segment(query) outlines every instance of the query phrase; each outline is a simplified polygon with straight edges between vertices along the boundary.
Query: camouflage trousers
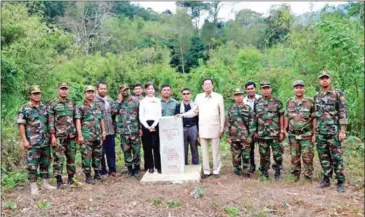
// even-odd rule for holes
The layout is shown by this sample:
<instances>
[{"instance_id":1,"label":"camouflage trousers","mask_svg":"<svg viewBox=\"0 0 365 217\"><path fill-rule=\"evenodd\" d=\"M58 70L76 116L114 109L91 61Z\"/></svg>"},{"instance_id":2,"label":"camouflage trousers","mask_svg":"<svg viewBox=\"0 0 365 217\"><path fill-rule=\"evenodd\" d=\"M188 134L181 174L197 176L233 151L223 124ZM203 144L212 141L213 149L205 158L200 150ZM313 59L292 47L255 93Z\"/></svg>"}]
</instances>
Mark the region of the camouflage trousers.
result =
<instances>
[{"instance_id":1,"label":"camouflage trousers","mask_svg":"<svg viewBox=\"0 0 365 217\"><path fill-rule=\"evenodd\" d=\"M270 168L270 146L271 148L273 153L274 163L272 166L273 169L282 169L283 155L284 149L283 144L275 139L258 139L260 159L260 170L262 171L266 170L267 172Z\"/></svg>"},{"instance_id":2,"label":"camouflage trousers","mask_svg":"<svg viewBox=\"0 0 365 217\"><path fill-rule=\"evenodd\" d=\"M27 152L27 162L28 178L30 182L36 182L37 180L38 172L38 168L39 166L40 173L40 177L45 179L49 178L49 171L48 173L49 166L51 162L51 149L50 145L45 147L31 147Z\"/></svg>"},{"instance_id":3,"label":"camouflage trousers","mask_svg":"<svg viewBox=\"0 0 365 217\"><path fill-rule=\"evenodd\" d=\"M95 171L100 171L101 169L102 148L102 144L100 140L95 140L93 141L84 141L84 142L81 146L82 162L82 166L84 173L91 173L91 164Z\"/></svg>"},{"instance_id":4,"label":"camouflage trousers","mask_svg":"<svg viewBox=\"0 0 365 217\"><path fill-rule=\"evenodd\" d=\"M53 154L54 160L53 164L54 174L55 176L60 175L62 175L62 172L65 158L66 156L67 164L67 173L72 175L76 173L75 157L76 155L76 144L73 138L57 138L56 141L56 145L53 149Z\"/></svg>"},{"instance_id":5,"label":"camouflage trousers","mask_svg":"<svg viewBox=\"0 0 365 217\"><path fill-rule=\"evenodd\" d=\"M304 167L304 176L309 178L313 178L313 169L314 147L313 143L311 141L311 136L301 137L303 138L299 140L295 138L295 136L290 135L289 137L290 151L291 154L292 174L296 176L300 176L301 172L301 160L303 161Z\"/></svg>"},{"instance_id":6,"label":"camouflage trousers","mask_svg":"<svg viewBox=\"0 0 365 217\"><path fill-rule=\"evenodd\" d=\"M341 143L338 138L338 135L327 135L317 134L316 137L317 146L317 150L322 169L323 169L324 175L327 176L332 177L333 170L335 172L337 180L340 181L344 182L345 180L343 161L343 156L342 152Z\"/></svg>"},{"instance_id":7,"label":"camouflage trousers","mask_svg":"<svg viewBox=\"0 0 365 217\"><path fill-rule=\"evenodd\" d=\"M139 135L135 134L131 134L133 135L121 135L121 149L123 150L124 156L125 165L128 167L133 165L135 166L139 166L140 164L140 157L141 147L141 143Z\"/></svg>"},{"instance_id":8,"label":"camouflage trousers","mask_svg":"<svg viewBox=\"0 0 365 217\"><path fill-rule=\"evenodd\" d=\"M251 145L246 143L247 142L239 141L232 141L231 146L232 160L235 172L236 171L241 171L240 167L242 162L242 170L243 172L248 174L249 173L250 163L250 159Z\"/></svg>"}]
</instances>

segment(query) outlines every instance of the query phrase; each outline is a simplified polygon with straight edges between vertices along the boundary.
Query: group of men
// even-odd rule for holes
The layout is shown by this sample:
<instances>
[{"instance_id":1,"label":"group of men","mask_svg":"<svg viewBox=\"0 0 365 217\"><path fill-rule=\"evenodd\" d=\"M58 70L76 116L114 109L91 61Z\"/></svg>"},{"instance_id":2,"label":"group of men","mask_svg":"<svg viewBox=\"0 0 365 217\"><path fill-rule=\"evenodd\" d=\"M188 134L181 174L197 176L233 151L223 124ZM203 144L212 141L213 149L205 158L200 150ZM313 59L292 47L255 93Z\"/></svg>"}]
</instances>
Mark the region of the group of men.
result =
<instances>
[{"instance_id":1,"label":"group of men","mask_svg":"<svg viewBox=\"0 0 365 217\"><path fill-rule=\"evenodd\" d=\"M322 71L319 76L319 83L323 89L313 99L304 98L304 81L295 81L293 85L295 96L287 101L286 112L280 99L272 96L271 84L265 81L260 83L261 96L256 93L256 84L250 80L245 86L247 97L239 87L233 94L235 102L225 115L223 96L213 91L214 85L212 78L203 79L202 86L204 92L197 95L195 101L191 100L191 91L188 87L181 90L183 101L179 102L171 97L171 85L163 85L160 90L161 98L162 116L175 116L183 118L185 155L185 164L188 164L188 154L190 145L192 164L199 164L199 157L197 143L201 144L203 165L202 178L206 178L211 175L208 146L212 144L213 166L213 174L218 178L221 166L219 142L222 136L226 133L228 141L231 145L234 174L249 177L256 169L254 155L255 142L259 147L261 178L268 178L270 165L270 146L273 153L274 161L275 179L280 180L283 158L283 147L282 142L285 138L289 139L293 167L292 172L298 182L301 172L301 155L303 160L305 170L304 175L310 181L313 175L314 142L317 142L317 149L324 174L320 187L328 187L334 170L337 177L338 192L343 192L345 177L343 171L343 164L341 142L346 136L347 108L343 93L332 88L330 74L326 71ZM17 121L23 145L27 150L27 164L32 195L38 194L37 179L37 170L40 166L40 175L43 180L43 188L50 190L57 189L48 183L48 169L53 157L53 166L58 188L63 187L62 172L65 157L67 161L68 184L74 185L76 144L80 144L82 157L82 165L86 183L94 184L96 180L105 181L104 175L116 176L115 157L115 135L119 133L125 164L128 169L128 176L139 176L140 172L141 126L138 109L143 91L141 83L134 85L134 96L131 95L128 84L120 85L118 98L114 101L107 96L107 84L103 82L98 83L96 88L89 85L84 88L84 100L77 105L69 97L69 84L60 81L57 88L58 96L45 105L41 103L41 89L37 86L32 86L29 90L30 102L20 107L18 112ZM94 180L91 175L91 165L94 170Z\"/></svg>"},{"instance_id":2,"label":"group of men","mask_svg":"<svg viewBox=\"0 0 365 217\"><path fill-rule=\"evenodd\" d=\"M347 114L347 106L343 92L331 87L331 77L328 71L321 71L318 78L321 89L314 97L314 99L304 97L304 82L300 80L293 81L293 89L295 96L286 101L286 109L278 98L272 96L272 88L270 82L260 82L261 97L254 93L250 93L250 89L255 89L255 84L248 82L245 87L248 95L244 100L243 93L239 88L235 90L234 95L235 102L229 109L225 129L228 134L227 139L231 146L234 173L239 176L242 170L244 176L249 177L255 170L253 155L255 141L259 147L261 178L265 179L269 177L270 161L270 146L273 153L274 164L272 166L275 172L274 176L276 180L280 180L283 160L283 146L282 141L287 137L289 142L291 156L292 172L297 182L300 178L302 160L304 165L304 178L311 181L313 177L314 144L317 143L317 150L324 176L319 188L329 187L333 172L336 174L338 192L344 192L344 183L345 179L341 143L346 138ZM250 104L248 98L255 103Z\"/></svg>"}]
</instances>

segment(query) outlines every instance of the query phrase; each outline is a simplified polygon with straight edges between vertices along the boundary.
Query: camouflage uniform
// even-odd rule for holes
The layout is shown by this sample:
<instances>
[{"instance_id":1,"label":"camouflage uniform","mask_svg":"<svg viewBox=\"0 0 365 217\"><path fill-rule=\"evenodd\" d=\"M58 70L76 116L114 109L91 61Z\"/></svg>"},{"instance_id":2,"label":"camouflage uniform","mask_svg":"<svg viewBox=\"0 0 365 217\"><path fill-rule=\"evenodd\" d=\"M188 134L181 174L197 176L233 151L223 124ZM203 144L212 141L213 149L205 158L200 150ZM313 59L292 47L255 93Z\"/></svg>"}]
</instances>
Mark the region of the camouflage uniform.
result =
<instances>
[{"instance_id":1,"label":"camouflage uniform","mask_svg":"<svg viewBox=\"0 0 365 217\"><path fill-rule=\"evenodd\" d=\"M314 98L317 119L316 134L317 149L322 168L325 176L331 177L334 169L338 181L344 182L345 180L343 161L342 151L341 144L338 137L339 135L340 125L347 125L348 121L348 114L347 104L343 92L332 88L327 92L318 92Z\"/></svg>"},{"instance_id":2,"label":"camouflage uniform","mask_svg":"<svg viewBox=\"0 0 365 217\"><path fill-rule=\"evenodd\" d=\"M48 171L51 160L51 149L49 141L48 127L48 114L46 106L42 103L37 107L33 106L30 102L20 107L17 116L17 124L23 124L25 128L26 137L31 147L27 151L27 160L28 178L30 182L36 182L37 178L38 171L38 165L40 168L40 176L44 179L48 179L49 175Z\"/></svg>"},{"instance_id":3,"label":"camouflage uniform","mask_svg":"<svg viewBox=\"0 0 365 217\"><path fill-rule=\"evenodd\" d=\"M74 120L75 105L73 101L67 98L64 102L59 96L49 102L48 107L49 118L48 119L49 125L49 129L51 134L55 134L56 138L56 146L53 150L54 157L54 161L53 165L54 169L54 175L62 175L62 173L65 155L67 160L67 172L70 176L76 173L75 159L76 151L76 145L75 140L76 130Z\"/></svg>"},{"instance_id":4,"label":"camouflage uniform","mask_svg":"<svg viewBox=\"0 0 365 217\"><path fill-rule=\"evenodd\" d=\"M81 145L82 161L82 166L85 174L91 172L90 164L92 163L94 170L100 172L101 168L102 149L101 136L102 132L101 125L101 120L103 119L103 115L100 109L95 104L91 105L85 100L84 102L76 107L75 118L81 120L81 127L82 135L84 139L84 143Z\"/></svg>"},{"instance_id":5,"label":"camouflage uniform","mask_svg":"<svg viewBox=\"0 0 365 217\"><path fill-rule=\"evenodd\" d=\"M139 121L139 98L130 96L127 99L123 99L121 103L117 103L116 108L118 116L117 127L117 131L119 135L120 133L121 139L121 147L123 151L124 155L125 164L128 168L133 165L138 167L140 164L140 157L141 143L139 135L140 126Z\"/></svg>"},{"instance_id":6,"label":"camouflage uniform","mask_svg":"<svg viewBox=\"0 0 365 217\"><path fill-rule=\"evenodd\" d=\"M241 161L242 157L242 169L244 173L249 174L250 162L250 154L251 148L250 143L246 142L248 138L252 138L252 136L256 128L254 118L254 114L252 109L248 105L244 105L240 106L235 103L230 108L226 119L225 130L229 136L231 140L231 149L233 165L235 171L240 171Z\"/></svg>"},{"instance_id":7,"label":"camouflage uniform","mask_svg":"<svg viewBox=\"0 0 365 217\"><path fill-rule=\"evenodd\" d=\"M308 98L303 98L300 102L294 98L287 100L287 109L285 114L288 119L289 125L289 140L291 156L292 170L292 174L299 177L301 173L301 155L304 165L304 176L308 178L313 178L313 167L314 147L312 142L313 124L312 122L315 115L314 104L313 100Z\"/></svg>"},{"instance_id":8,"label":"camouflage uniform","mask_svg":"<svg viewBox=\"0 0 365 217\"><path fill-rule=\"evenodd\" d=\"M271 165L273 169L278 170L282 169L283 155L284 150L283 145L279 140L280 130L280 116L284 114L284 110L282 102L278 98L274 97L270 97L268 100L263 98L258 99L255 107L255 111L257 128L256 132L259 145L260 161L260 170L263 172L267 172L270 167L270 145L272 150L275 164ZM261 82L261 87L265 87L265 84L269 84L271 88L271 84Z\"/></svg>"}]
</instances>

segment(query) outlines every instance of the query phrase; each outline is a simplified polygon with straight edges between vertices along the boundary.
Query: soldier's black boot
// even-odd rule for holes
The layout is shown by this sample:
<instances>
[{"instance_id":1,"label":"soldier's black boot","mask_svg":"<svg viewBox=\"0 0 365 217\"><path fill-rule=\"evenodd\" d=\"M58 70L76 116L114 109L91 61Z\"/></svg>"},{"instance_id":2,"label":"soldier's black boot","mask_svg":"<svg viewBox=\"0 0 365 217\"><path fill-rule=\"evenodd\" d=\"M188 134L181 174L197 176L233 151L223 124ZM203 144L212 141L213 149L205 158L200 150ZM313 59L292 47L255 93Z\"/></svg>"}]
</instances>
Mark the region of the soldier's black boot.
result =
<instances>
[{"instance_id":1,"label":"soldier's black boot","mask_svg":"<svg viewBox=\"0 0 365 217\"><path fill-rule=\"evenodd\" d=\"M281 178L281 175L280 168L276 168L275 170L275 174L274 174L276 182L277 180L278 182Z\"/></svg>"},{"instance_id":2,"label":"soldier's black boot","mask_svg":"<svg viewBox=\"0 0 365 217\"><path fill-rule=\"evenodd\" d=\"M344 185L343 181L338 181L337 186L337 191L340 193L344 193Z\"/></svg>"},{"instance_id":3,"label":"soldier's black boot","mask_svg":"<svg viewBox=\"0 0 365 217\"><path fill-rule=\"evenodd\" d=\"M105 177L102 175L101 174L99 170L95 170L94 173L95 173L94 178L95 180L104 181L105 181Z\"/></svg>"},{"instance_id":4,"label":"soldier's black boot","mask_svg":"<svg viewBox=\"0 0 365 217\"><path fill-rule=\"evenodd\" d=\"M319 187L322 188L329 187L330 185L330 180L328 176L324 176L324 177L321 182Z\"/></svg>"},{"instance_id":5,"label":"soldier's black boot","mask_svg":"<svg viewBox=\"0 0 365 217\"><path fill-rule=\"evenodd\" d=\"M70 185L74 185L75 183L73 179L74 175L72 174L68 174L68 184Z\"/></svg>"},{"instance_id":6,"label":"soldier's black boot","mask_svg":"<svg viewBox=\"0 0 365 217\"><path fill-rule=\"evenodd\" d=\"M263 180L265 180L269 178L269 174L267 170L265 169L261 169L261 173L262 171L260 179Z\"/></svg>"},{"instance_id":7,"label":"soldier's black boot","mask_svg":"<svg viewBox=\"0 0 365 217\"><path fill-rule=\"evenodd\" d=\"M141 166L137 165L135 166L134 167L134 171L133 169L134 176L138 178L140 175L140 167Z\"/></svg>"},{"instance_id":8,"label":"soldier's black boot","mask_svg":"<svg viewBox=\"0 0 365 217\"><path fill-rule=\"evenodd\" d=\"M134 174L132 166L128 166L128 177L132 177Z\"/></svg>"},{"instance_id":9,"label":"soldier's black boot","mask_svg":"<svg viewBox=\"0 0 365 217\"><path fill-rule=\"evenodd\" d=\"M234 174L238 176L240 175L240 170L236 169L234 169Z\"/></svg>"},{"instance_id":10,"label":"soldier's black boot","mask_svg":"<svg viewBox=\"0 0 365 217\"><path fill-rule=\"evenodd\" d=\"M90 184L94 185L95 184L90 173L85 173L86 178L85 182L88 184Z\"/></svg>"},{"instance_id":11,"label":"soldier's black boot","mask_svg":"<svg viewBox=\"0 0 365 217\"><path fill-rule=\"evenodd\" d=\"M57 175L56 177L57 183L57 189L58 189L62 188L63 184L62 176L61 175Z\"/></svg>"}]
</instances>

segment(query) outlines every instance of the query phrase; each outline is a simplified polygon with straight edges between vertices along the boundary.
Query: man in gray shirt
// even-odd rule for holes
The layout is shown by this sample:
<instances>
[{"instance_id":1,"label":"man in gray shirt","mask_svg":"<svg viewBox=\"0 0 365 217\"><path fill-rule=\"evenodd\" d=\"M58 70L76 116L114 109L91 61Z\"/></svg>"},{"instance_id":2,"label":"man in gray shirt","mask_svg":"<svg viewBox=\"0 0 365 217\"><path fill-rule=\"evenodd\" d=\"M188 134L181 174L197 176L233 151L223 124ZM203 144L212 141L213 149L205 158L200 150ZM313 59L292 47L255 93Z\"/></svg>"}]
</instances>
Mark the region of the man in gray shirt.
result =
<instances>
[{"instance_id":1,"label":"man in gray shirt","mask_svg":"<svg viewBox=\"0 0 365 217\"><path fill-rule=\"evenodd\" d=\"M247 83L246 81L245 87L247 95L246 96L244 99L244 104L246 104L252 108L254 111L255 105L255 101L262 97L261 96L261 95L256 94L256 84L252 81L248 81ZM255 143L255 139L253 139L251 143L250 162L250 172L253 173L255 172L256 168L254 156Z\"/></svg>"},{"instance_id":2,"label":"man in gray shirt","mask_svg":"<svg viewBox=\"0 0 365 217\"><path fill-rule=\"evenodd\" d=\"M111 114L115 105L114 101L106 95L107 91L107 84L104 82L99 82L97 85L97 95L95 98L95 103L100 109L102 111L106 134L106 138L103 142L102 160L101 161L102 165L102 169L101 174L104 175L109 174L107 175L116 176L115 155L115 115ZM106 169L105 156L106 154L106 161L107 159L108 170Z\"/></svg>"},{"instance_id":3,"label":"man in gray shirt","mask_svg":"<svg viewBox=\"0 0 365 217\"><path fill-rule=\"evenodd\" d=\"M171 98L171 87L169 84L165 84L161 86L161 93L162 97L161 100L162 112L162 116L175 116L175 115L180 113L180 106L178 102L175 99Z\"/></svg>"}]
</instances>

